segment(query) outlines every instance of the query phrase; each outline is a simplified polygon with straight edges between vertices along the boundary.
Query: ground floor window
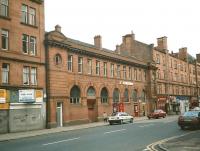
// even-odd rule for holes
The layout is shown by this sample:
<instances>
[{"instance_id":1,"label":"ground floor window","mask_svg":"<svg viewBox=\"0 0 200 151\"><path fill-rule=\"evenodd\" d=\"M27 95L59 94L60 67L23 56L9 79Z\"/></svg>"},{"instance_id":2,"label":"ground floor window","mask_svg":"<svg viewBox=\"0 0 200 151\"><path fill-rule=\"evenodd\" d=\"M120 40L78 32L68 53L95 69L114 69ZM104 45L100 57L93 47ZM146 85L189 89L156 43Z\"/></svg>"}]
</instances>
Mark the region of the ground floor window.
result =
<instances>
[{"instance_id":1,"label":"ground floor window","mask_svg":"<svg viewBox=\"0 0 200 151\"><path fill-rule=\"evenodd\" d=\"M73 104L79 104L80 102L80 90L78 86L73 86L70 92L70 103Z\"/></svg>"}]
</instances>

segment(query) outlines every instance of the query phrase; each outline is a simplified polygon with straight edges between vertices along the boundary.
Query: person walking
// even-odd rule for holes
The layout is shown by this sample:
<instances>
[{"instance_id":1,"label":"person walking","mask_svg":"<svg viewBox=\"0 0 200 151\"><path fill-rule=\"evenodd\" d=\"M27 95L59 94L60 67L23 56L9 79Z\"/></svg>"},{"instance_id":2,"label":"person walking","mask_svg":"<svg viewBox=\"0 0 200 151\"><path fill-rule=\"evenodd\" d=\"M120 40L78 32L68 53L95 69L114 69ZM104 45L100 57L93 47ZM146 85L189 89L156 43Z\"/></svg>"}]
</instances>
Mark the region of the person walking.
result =
<instances>
[{"instance_id":1,"label":"person walking","mask_svg":"<svg viewBox=\"0 0 200 151\"><path fill-rule=\"evenodd\" d=\"M103 118L104 122L107 122L108 118L107 113L105 112L103 112Z\"/></svg>"}]
</instances>

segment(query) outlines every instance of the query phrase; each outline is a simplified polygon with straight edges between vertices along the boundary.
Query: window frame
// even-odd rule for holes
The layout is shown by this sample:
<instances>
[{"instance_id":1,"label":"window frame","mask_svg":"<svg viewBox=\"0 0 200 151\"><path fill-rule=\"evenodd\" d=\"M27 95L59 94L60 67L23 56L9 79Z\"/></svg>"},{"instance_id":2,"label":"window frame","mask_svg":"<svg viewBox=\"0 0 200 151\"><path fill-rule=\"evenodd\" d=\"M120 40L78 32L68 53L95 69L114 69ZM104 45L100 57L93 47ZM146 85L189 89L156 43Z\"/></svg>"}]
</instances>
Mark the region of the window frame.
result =
<instances>
[{"instance_id":1,"label":"window frame","mask_svg":"<svg viewBox=\"0 0 200 151\"><path fill-rule=\"evenodd\" d=\"M3 85L4 84L9 84L9 80L10 68L10 64L6 63L2 63L2 80L1 79ZM3 66L4 65L8 66L5 68ZM4 82L4 80L5 80L5 81Z\"/></svg>"},{"instance_id":2,"label":"window frame","mask_svg":"<svg viewBox=\"0 0 200 151\"><path fill-rule=\"evenodd\" d=\"M83 73L83 57L78 57L78 73Z\"/></svg>"},{"instance_id":3,"label":"window frame","mask_svg":"<svg viewBox=\"0 0 200 151\"><path fill-rule=\"evenodd\" d=\"M5 3L4 4L2 0L0 0L0 16L8 17L9 15L9 0L8 0L3 1L7 3Z\"/></svg>"},{"instance_id":4,"label":"window frame","mask_svg":"<svg viewBox=\"0 0 200 151\"><path fill-rule=\"evenodd\" d=\"M68 71L73 72L73 55L68 55L68 59L67 64L68 68L67 66Z\"/></svg>"},{"instance_id":5,"label":"window frame","mask_svg":"<svg viewBox=\"0 0 200 151\"><path fill-rule=\"evenodd\" d=\"M8 50L9 48L9 31L5 29L2 29L1 32L1 49L4 50ZM6 48L3 48L3 42L4 44L3 40L5 40L5 44ZM6 34L2 33L5 32L6 32Z\"/></svg>"},{"instance_id":6,"label":"window frame","mask_svg":"<svg viewBox=\"0 0 200 151\"><path fill-rule=\"evenodd\" d=\"M24 66L23 69L23 85L30 85L30 67L28 66Z\"/></svg>"},{"instance_id":7,"label":"window frame","mask_svg":"<svg viewBox=\"0 0 200 151\"><path fill-rule=\"evenodd\" d=\"M30 77L31 75L31 85L37 85L37 68L35 67L31 67L30 75L31 73ZM33 71L35 72L32 72Z\"/></svg>"}]
</instances>

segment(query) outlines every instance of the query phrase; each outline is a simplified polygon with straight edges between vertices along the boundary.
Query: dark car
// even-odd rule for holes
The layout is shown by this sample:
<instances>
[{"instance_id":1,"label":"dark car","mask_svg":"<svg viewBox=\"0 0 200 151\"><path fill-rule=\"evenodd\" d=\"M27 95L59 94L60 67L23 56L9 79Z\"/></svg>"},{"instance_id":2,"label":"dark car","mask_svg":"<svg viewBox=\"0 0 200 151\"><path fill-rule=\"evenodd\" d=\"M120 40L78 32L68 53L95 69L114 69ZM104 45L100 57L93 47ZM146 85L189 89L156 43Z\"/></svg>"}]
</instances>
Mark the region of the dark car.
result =
<instances>
[{"instance_id":1,"label":"dark car","mask_svg":"<svg viewBox=\"0 0 200 151\"><path fill-rule=\"evenodd\" d=\"M189 112L185 112L183 115L179 116L178 121L178 125L182 128L180 129L185 129L186 127L195 128L200 128L200 111L187 111Z\"/></svg>"},{"instance_id":2,"label":"dark car","mask_svg":"<svg viewBox=\"0 0 200 151\"><path fill-rule=\"evenodd\" d=\"M162 111L164 110L158 109L156 110L155 110L151 113L146 116L150 119L151 118L157 118L161 117L165 118L166 116L166 112Z\"/></svg>"}]
</instances>

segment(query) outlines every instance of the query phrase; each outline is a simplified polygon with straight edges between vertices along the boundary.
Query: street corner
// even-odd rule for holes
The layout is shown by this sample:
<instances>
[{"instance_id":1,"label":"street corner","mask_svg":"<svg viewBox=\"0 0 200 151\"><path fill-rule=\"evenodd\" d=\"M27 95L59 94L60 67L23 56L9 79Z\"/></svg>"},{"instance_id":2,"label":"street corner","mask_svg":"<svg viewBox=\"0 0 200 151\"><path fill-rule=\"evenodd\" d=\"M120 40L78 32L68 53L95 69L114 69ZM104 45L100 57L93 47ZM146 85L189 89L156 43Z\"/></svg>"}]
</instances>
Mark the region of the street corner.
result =
<instances>
[{"instance_id":1,"label":"street corner","mask_svg":"<svg viewBox=\"0 0 200 151\"><path fill-rule=\"evenodd\" d=\"M200 130L193 130L195 131L191 131L183 135L178 136L175 138L170 139L167 141L166 141L159 145L159 147L163 150L168 150L172 151L183 150L191 151L200 150Z\"/></svg>"}]
</instances>

